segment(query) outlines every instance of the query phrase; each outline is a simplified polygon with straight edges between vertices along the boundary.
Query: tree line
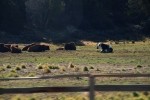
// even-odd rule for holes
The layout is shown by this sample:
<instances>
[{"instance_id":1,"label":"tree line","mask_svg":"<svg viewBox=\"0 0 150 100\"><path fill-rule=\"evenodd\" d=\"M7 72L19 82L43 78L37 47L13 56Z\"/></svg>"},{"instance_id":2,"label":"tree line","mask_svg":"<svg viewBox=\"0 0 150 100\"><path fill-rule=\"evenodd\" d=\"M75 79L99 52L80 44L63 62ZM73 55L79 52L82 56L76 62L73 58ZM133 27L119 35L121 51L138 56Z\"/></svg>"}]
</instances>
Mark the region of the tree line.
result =
<instances>
[{"instance_id":1,"label":"tree line","mask_svg":"<svg viewBox=\"0 0 150 100\"><path fill-rule=\"evenodd\" d=\"M122 37L119 35L128 34L140 34L144 36L149 36L150 22L150 1L148 0L0 0L0 32L6 31L8 35L9 34L20 34L22 31L27 30L31 30L31 31L35 30L46 31L44 30L57 31L65 31L63 35L67 34L66 30L71 30L68 32L75 32L72 30L82 30L81 34L88 35L90 34L88 33L92 31L96 32L100 32L95 34L96 37L99 33L102 34L104 33L107 37L107 34L116 34L117 38ZM74 36L79 37L84 37L76 32L76 33L71 34Z\"/></svg>"}]
</instances>

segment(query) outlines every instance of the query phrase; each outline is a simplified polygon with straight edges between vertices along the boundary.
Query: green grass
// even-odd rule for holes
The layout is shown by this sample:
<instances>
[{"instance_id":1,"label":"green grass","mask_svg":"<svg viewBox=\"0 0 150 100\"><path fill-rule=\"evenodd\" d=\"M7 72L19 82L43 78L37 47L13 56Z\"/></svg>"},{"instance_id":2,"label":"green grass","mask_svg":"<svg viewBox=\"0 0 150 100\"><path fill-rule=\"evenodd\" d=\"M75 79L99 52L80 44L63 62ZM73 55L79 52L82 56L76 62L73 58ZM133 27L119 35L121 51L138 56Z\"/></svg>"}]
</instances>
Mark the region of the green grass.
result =
<instances>
[{"instance_id":1,"label":"green grass","mask_svg":"<svg viewBox=\"0 0 150 100\"><path fill-rule=\"evenodd\" d=\"M95 45L82 46L78 46L76 51L56 51L57 46L53 44L50 51L36 53L28 52L24 52L20 54L4 53L0 53L0 78L13 77L30 77L37 76L65 74L80 73L92 73L96 74L109 73L150 73L150 46L149 42L135 42L135 44L129 43L131 44L111 44L114 49L114 53L101 53L97 50ZM53 86L84 85L88 85L88 79L86 78L79 78L81 79L73 78L66 78L62 79L39 80L33 81L28 80L14 81L8 81L10 82L2 81L0 83L0 87L24 87L45 86ZM150 80L146 78L100 78L102 79L96 78L96 84L149 84ZM106 95L107 93L98 94L96 97L97 99L95 100L101 100L104 96L106 100L120 100L121 96L122 96L123 100L143 100L140 98L144 98L144 100L150 100L150 96L145 96L142 92L138 93L139 96L137 97L133 94L137 94L136 93L129 92L131 93L117 93L115 97L113 94L115 93L108 93L108 95ZM67 97L62 95L58 97L52 98L52 100L74 100L78 98L85 100L86 100L87 96L88 95L84 96L81 92L82 95L69 96L67 99ZM28 100L33 99L39 100L37 96L39 95L34 96L36 97L29 96ZM6 98L3 94L0 98ZM88 68L88 71L85 71L84 68ZM47 95L46 95L42 97L47 97ZM25 98L22 95L21 98ZM70 66L72 63L73 67ZM60 81L62 82L57 82ZM123 99L126 98L128 99Z\"/></svg>"}]
</instances>

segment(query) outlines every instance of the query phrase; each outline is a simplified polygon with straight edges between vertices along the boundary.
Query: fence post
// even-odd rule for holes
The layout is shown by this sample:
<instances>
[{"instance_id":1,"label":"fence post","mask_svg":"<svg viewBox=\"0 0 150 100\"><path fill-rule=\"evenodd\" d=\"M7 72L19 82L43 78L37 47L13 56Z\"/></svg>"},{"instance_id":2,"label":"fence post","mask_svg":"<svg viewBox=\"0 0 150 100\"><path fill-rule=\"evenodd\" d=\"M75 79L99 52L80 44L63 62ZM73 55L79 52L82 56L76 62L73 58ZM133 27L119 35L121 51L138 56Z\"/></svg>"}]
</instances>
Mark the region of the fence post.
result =
<instances>
[{"instance_id":1,"label":"fence post","mask_svg":"<svg viewBox=\"0 0 150 100\"><path fill-rule=\"evenodd\" d=\"M94 90L95 82L95 77L92 75L90 75L89 78L89 96L90 100L94 100L95 96L95 88Z\"/></svg>"}]
</instances>

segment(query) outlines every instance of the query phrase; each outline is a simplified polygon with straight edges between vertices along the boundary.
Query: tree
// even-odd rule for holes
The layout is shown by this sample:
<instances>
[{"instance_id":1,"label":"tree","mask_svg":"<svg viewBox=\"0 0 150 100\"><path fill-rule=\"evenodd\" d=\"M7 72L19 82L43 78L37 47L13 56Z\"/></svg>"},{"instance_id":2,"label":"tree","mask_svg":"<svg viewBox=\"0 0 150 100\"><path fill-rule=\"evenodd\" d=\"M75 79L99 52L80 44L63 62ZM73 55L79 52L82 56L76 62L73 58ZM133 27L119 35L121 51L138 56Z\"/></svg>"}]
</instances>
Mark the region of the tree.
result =
<instances>
[{"instance_id":1,"label":"tree","mask_svg":"<svg viewBox=\"0 0 150 100\"><path fill-rule=\"evenodd\" d=\"M0 0L0 30L8 32L15 34L17 34L22 30L23 30L25 22L26 22L26 17L25 4L25 0Z\"/></svg>"}]
</instances>

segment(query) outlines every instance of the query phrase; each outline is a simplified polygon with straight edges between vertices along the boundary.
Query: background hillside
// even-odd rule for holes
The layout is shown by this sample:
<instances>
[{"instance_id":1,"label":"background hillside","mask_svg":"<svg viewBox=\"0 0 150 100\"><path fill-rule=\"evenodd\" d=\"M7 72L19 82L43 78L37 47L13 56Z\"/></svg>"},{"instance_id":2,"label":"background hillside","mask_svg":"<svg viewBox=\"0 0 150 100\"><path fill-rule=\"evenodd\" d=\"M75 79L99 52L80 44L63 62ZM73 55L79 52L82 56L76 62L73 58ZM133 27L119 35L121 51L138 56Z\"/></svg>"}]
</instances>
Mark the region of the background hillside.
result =
<instances>
[{"instance_id":1,"label":"background hillside","mask_svg":"<svg viewBox=\"0 0 150 100\"><path fill-rule=\"evenodd\" d=\"M150 0L0 0L0 42L10 43L13 42L25 43L30 42L42 42L40 41L49 42L63 42L83 40L101 41L108 40L140 40L150 36Z\"/></svg>"}]
</instances>

